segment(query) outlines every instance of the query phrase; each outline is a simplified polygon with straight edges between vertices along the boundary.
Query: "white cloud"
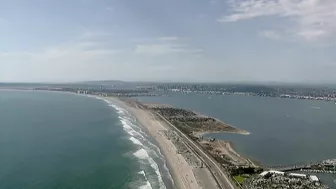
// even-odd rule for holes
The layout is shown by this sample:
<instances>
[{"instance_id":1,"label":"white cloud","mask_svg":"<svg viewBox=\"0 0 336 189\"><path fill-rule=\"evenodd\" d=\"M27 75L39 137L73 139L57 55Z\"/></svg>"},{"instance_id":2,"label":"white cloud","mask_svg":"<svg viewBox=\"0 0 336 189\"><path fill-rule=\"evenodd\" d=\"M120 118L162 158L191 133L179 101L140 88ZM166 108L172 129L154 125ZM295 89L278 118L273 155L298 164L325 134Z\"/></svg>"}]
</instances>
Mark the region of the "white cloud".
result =
<instances>
[{"instance_id":1,"label":"white cloud","mask_svg":"<svg viewBox=\"0 0 336 189\"><path fill-rule=\"evenodd\" d=\"M277 32L273 30L267 30L260 32L259 35L266 38L273 39L280 39L281 37L281 35Z\"/></svg>"},{"instance_id":2,"label":"white cloud","mask_svg":"<svg viewBox=\"0 0 336 189\"><path fill-rule=\"evenodd\" d=\"M175 36L163 36L159 37L150 37L138 38L134 38L130 39L131 42L136 43L176 43L180 42L179 43L183 42L183 38L182 38Z\"/></svg>"},{"instance_id":3,"label":"white cloud","mask_svg":"<svg viewBox=\"0 0 336 189\"><path fill-rule=\"evenodd\" d=\"M329 35L326 30L320 29L313 29L309 30L306 30L300 31L296 34L308 40L314 41L324 36Z\"/></svg>"},{"instance_id":4,"label":"white cloud","mask_svg":"<svg viewBox=\"0 0 336 189\"><path fill-rule=\"evenodd\" d=\"M27 73L26 75L22 74L22 78L24 76L28 78L41 77L36 80L49 80L55 78L55 80L64 76L69 77L77 75L77 71L84 73L90 73L90 67L96 68L98 64L105 62L109 62L122 52L122 51L111 49L100 48L98 44L90 43L92 44L72 43L56 46L48 47L38 51L20 52L0 52L0 73L1 74L17 73L18 71ZM60 75L53 75L58 74Z\"/></svg>"},{"instance_id":5,"label":"white cloud","mask_svg":"<svg viewBox=\"0 0 336 189\"><path fill-rule=\"evenodd\" d=\"M78 36L79 39L87 40L92 39L103 38L111 36L111 33L107 32L97 31L87 31L83 33Z\"/></svg>"},{"instance_id":6,"label":"white cloud","mask_svg":"<svg viewBox=\"0 0 336 189\"><path fill-rule=\"evenodd\" d=\"M0 52L0 81L35 81L71 81L90 80L109 79L136 80L140 79L145 80L150 80L159 79L163 77L169 78L171 76L166 71L176 72L175 77L184 76L183 72L179 72L179 69L184 66L195 64L196 60L200 62L201 58L195 58L203 50L192 48L182 43L178 38L168 37L159 39L155 37L150 40L135 44L131 43L123 49L115 49L108 41L92 38L90 36L100 36L102 35L83 34L81 39L77 37L71 42L39 49L18 52Z\"/></svg>"},{"instance_id":7,"label":"white cloud","mask_svg":"<svg viewBox=\"0 0 336 189\"><path fill-rule=\"evenodd\" d=\"M70 81L83 80L86 78L101 76L99 73L105 71L105 77L108 73L107 69L100 66L106 64L115 59L115 57L119 55L121 51L108 48L103 48L100 43L90 42L71 42L73 43L62 44L57 46L47 47L40 50L35 50L20 52L0 52L0 80L7 81L61 81L72 80Z\"/></svg>"},{"instance_id":8,"label":"white cloud","mask_svg":"<svg viewBox=\"0 0 336 189\"><path fill-rule=\"evenodd\" d=\"M166 55L176 53L199 53L203 51L200 49L193 49L188 47L184 45L175 44L171 44L167 43L168 44L145 44L137 45L134 50L135 53L141 55L151 56L155 56Z\"/></svg>"},{"instance_id":9,"label":"white cloud","mask_svg":"<svg viewBox=\"0 0 336 189\"><path fill-rule=\"evenodd\" d=\"M281 18L286 18L294 24L292 29L293 33L292 34L303 38L307 40L315 40L330 37L336 37L336 0L228 0L231 13L233 14L225 15L218 20L221 22L233 22L267 16L273 16Z\"/></svg>"},{"instance_id":10,"label":"white cloud","mask_svg":"<svg viewBox=\"0 0 336 189\"><path fill-rule=\"evenodd\" d=\"M153 56L169 54L173 52L175 50L169 45L152 44L148 44L146 45L137 45L135 48L134 52L137 54Z\"/></svg>"},{"instance_id":11,"label":"white cloud","mask_svg":"<svg viewBox=\"0 0 336 189\"><path fill-rule=\"evenodd\" d=\"M152 56L156 56L174 54L194 54L202 52L202 49L196 49L184 44L182 39L178 37L174 36L167 36L163 37L153 38L142 40L142 42L137 44L134 49L134 53L140 55Z\"/></svg>"},{"instance_id":12,"label":"white cloud","mask_svg":"<svg viewBox=\"0 0 336 189\"><path fill-rule=\"evenodd\" d=\"M0 52L0 58L4 58L19 57L27 57L34 56L34 53L28 52Z\"/></svg>"},{"instance_id":13,"label":"white cloud","mask_svg":"<svg viewBox=\"0 0 336 189\"><path fill-rule=\"evenodd\" d=\"M88 58L96 58L91 56L109 55L113 55L119 52L119 51L111 49L101 47L101 43L95 42L73 42L75 43L64 44L57 46L45 48L44 50L37 52L35 52L29 53L34 55L34 58L43 59L65 58L68 57L78 57L79 60L83 59L83 57Z\"/></svg>"}]
</instances>

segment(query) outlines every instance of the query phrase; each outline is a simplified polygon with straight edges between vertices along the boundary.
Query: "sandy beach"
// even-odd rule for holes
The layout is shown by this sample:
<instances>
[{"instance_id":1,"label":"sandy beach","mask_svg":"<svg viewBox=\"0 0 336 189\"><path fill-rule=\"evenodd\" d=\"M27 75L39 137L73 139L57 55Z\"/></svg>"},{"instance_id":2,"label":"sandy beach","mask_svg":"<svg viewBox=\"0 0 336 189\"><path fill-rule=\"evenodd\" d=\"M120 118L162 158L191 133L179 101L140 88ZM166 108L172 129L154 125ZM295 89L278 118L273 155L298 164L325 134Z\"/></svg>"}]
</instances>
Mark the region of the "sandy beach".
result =
<instances>
[{"instance_id":1,"label":"sandy beach","mask_svg":"<svg viewBox=\"0 0 336 189\"><path fill-rule=\"evenodd\" d=\"M104 97L104 99L109 101L113 104L125 109L134 116L141 124L147 132L149 134L155 139L161 151L165 157L169 168L173 178L176 188L181 189L191 189L212 188L216 188L215 182L210 174L205 168L196 170L194 167L190 166L184 157L180 154L179 154L177 149L171 140L169 140L165 137L163 133L169 129L162 122L158 120L149 112L142 109L130 106L116 98L110 97Z\"/></svg>"},{"instance_id":2,"label":"sandy beach","mask_svg":"<svg viewBox=\"0 0 336 189\"><path fill-rule=\"evenodd\" d=\"M153 113L138 106L120 99L116 97L98 97L105 100L126 110L137 119L137 120L148 134L153 137L165 158L168 167L173 179L175 188L180 189L216 189L220 188L212 173L210 171L206 166L198 167L193 166L188 163L186 157L181 154L173 142L165 136L165 132L171 130L170 126L165 122L156 118ZM229 153L236 155L236 158L241 156L232 148L229 142L225 145L228 154ZM243 130L237 129L238 133L243 134L250 134ZM85 95L83 96L96 97L95 95Z\"/></svg>"}]
</instances>

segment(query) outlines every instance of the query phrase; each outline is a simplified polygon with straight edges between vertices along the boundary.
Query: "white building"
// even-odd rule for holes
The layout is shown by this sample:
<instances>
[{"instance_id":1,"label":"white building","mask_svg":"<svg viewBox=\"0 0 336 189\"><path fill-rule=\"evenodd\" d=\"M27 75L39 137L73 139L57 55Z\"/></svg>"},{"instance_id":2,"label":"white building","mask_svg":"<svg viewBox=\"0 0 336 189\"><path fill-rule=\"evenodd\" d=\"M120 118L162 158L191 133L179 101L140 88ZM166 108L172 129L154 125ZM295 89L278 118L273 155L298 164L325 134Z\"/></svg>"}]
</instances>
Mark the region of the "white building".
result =
<instances>
[{"instance_id":1,"label":"white building","mask_svg":"<svg viewBox=\"0 0 336 189\"><path fill-rule=\"evenodd\" d=\"M269 173L281 175L283 176L284 174L284 172L283 172L272 170L268 171L265 171L260 174L262 176L264 176Z\"/></svg>"},{"instance_id":2,"label":"white building","mask_svg":"<svg viewBox=\"0 0 336 189\"><path fill-rule=\"evenodd\" d=\"M290 173L289 176L303 178L307 178L307 175L303 174L294 173Z\"/></svg>"},{"instance_id":3,"label":"white building","mask_svg":"<svg viewBox=\"0 0 336 189\"><path fill-rule=\"evenodd\" d=\"M310 180L315 182L319 182L319 180L317 176L313 175L309 176Z\"/></svg>"}]
</instances>

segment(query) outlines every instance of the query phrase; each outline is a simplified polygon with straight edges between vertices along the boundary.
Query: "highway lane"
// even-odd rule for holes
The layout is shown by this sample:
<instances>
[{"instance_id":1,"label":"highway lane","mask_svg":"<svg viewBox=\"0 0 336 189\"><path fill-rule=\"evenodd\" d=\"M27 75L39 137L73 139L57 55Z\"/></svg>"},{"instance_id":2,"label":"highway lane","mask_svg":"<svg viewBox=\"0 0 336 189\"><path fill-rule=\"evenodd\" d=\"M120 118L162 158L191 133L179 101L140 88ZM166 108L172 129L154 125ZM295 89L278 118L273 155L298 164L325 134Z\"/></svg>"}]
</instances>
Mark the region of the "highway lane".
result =
<instances>
[{"instance_id":1,"label":"highway lane","mask_svg":"<svg viewBox=\"0 0 336 189\"><path fill-rule=\"evenodd\" d=\"M206 153L203 150L196 142L191 139L185 134L178 129L165 118L161 115L157 113L156 114L161 118L170 126L182 137L183 137L184 141L188 143L189 147L190 147L197 152L196 155L200 156L200 157L207 166L214 176L221 189L235 189L237 188L228 177L226 173L222 170L219 164L211 157Z\"/></svg>"}]
</instances>

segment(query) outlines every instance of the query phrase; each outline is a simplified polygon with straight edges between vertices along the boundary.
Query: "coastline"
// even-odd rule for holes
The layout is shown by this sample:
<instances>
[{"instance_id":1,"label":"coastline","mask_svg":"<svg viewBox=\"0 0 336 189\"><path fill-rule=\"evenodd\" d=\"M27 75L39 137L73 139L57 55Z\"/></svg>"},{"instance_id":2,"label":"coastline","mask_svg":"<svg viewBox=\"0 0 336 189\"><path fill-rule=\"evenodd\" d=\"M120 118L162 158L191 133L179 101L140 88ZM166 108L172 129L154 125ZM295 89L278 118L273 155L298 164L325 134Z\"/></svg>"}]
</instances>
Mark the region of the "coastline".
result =
<instances>
[{"instance_id":1,"label":"coastline","mask_svg":"<svg viewBox=\"0 0 336 189\"><path fill-rule=\"evenodd\" d=\"M70 92L60 91L29 90L13 89L0 89L6 91L25 91L54 92L66 94L71 94L80 96L100 99L108 102L126 110L137 119L143 128L146 133L154 139L163 155L165 159L166 164L172 177L174 185L178 189L191 189L214 188L218 188L215 180L210 172L206 167L201 169L197 169L188 163L185 157L178 152L178 150L173 142L164 136L163 132L168 130L166 123L159 120L155 118L153 114L149 111L138 108L133 107L125 102L124 102L117 97L105 97L96 95L80 94ZM245 131L238 129L236 131L220 132L223 133L248 134L250 133L244 133ZM227 146L227 150L235 154L238 154L230 144ZM207 134L205 132L201 134Z\"/></svg>"},{"instance_id":2,"label":"coastline","mask_svg":"<svg viewBox=\"0 0 336 189\"><path fill-rule=\"evenodd\" d=\"M70 94L77 95L85 97L97 98L102 99L107 98L97 95L78 94L77 93L61 91L53 91L35 90L29 90L11 89L6 89L0 88L0 91L26 91L49 92L58 92L66 94ZM173 166L171 166L169 161L166 161L166 164L168 167L171 174L172 172L172 175L170 176L174 177L173 181L174 179L175 184L177 184L176 181L178 179L179 174L174 173L174 169ZM202 132L204 133L199 132L200 134L215 133L228 133L237 134L241 134L243 133L238 133L234 131L232 132L228 131L225 131L221 132ZM232 142L227 141L228 145L224 145L229 149L235 151L234 147L235 147L232 143ZM252 159L250 159L254 164L261 165L261 163ZM149 132L143 124L141 124L141 125L147 133ZM106 97L108 98L112 98L118 100L118 97ZM152 135L148 134L148 135L152 137L151 138L151 139L155 139L156 142L156 140L154 136L153 138ZM163 154L165 159L166 160L167 160L167 158L165 154ZM160 145L160 149L162 153L163 151ZM251 133L246 133L242 135L246 135ZM222 141L226 141L225 139ZM203 186L202 188L204 188ZM176 178L177 176L177 179Z\"/></svg>"},{"instance_id":3,"label":"coastline","mask_svg":"<svg viewBox=\"0 0 336 189\"><path fill-rule=\"evenodd\" d=\"M58 92L66 94L72 94L76 95L89 97L94 98L98 98L103 99L106 97L102 97L97 95L91 95L79 94L70 92L54 91L46 91L49 92ZM174 174L173 176L173 167L171 166L169 161L168 161L166 161L166 165L167 165L174 178L174 181L176 181L176 179L175 177L178 177L178 174ZM200 135L204 134L213 133L226 133L239 134L243 134L234 131L232 132L228 131L224 131L222 132L205 132L201 133L200 131ZM233 142L226 142L229 143L228 146L225 146L229 149L231 149L235 151L235 146L231 143ZM14 90L21 91L38 91L36 90L26 90L12 89L8 89L7 91L16 91ZM253 163L261 165L260 164L260 163L255 161L251 159L250 159ZM145 130L147 134L149 132L146 127L142 125L144 129ZM119 99L116 97L110 97L117 100ZM247 135L251 133L246 133L242 135ZM165 160L167 160L166 157L166 156L164 153ZM155 137L150 138L153 139L157 140L155 138ZM162 152L163 152L161 148L160 146L161 153ZM7 90L5 88L4 90L5 92ZM2 89L0 88L0 91L4 89ZM43 92L43 90L42 90L39 92ZM111 98L109 97L108 97L106 98ZM174 183L177 184L176 182ZM152 136L151 134L150 136Z\"/></svg>"},{"instance_id":4,"label":"coastline","mask_svg":"<svg viewBox=\"0 0 336 189\"><path fill-rule=\"evenodd\" d=\"M195 136L201 136L206 134L219 133L228 133L237 134L246 135L250 135L251 133L243 129L238 128L222 121L216 118L212 117L214 119L218 122L221 123L226 126L233 129L233 131L219 131L203 132L195 132ZM210 117L208 116L204 115L195 111L192 111L196 114L200 116L206 117Z\"/></svg>"},{"instance_id":5,"label":"coastline","mask_svg":"<svg viewBox=\"0 0 336 189\"><path fill-rule=\"evenodd\" d=\"M149 135L153 137L160 149L165 158L167 165L168 169L169 169L173 179L175 187L179 189L201 189L196 178L193 171L193 167L188 164L188 163L182 155L178 153L178 151L174 144L164 136L163 131L169 130L161 122L155 119L153 115L149 112L138 108L132 107L120 100L116 98L112 97L100 97L103 99L109 101L109 102L126 110L135 117L139 121L141 125Z\"/></svg>"},{"instance_id":6,"label":"coastline","mask_svg":"<svg viewBox=\"0 0 336 189\"><path fill-rule=\"evenodd\" d=\"M228 150L236 155L241 158L245 159L251 163L251 165L258 167L262 166L262 164L261 163L254 160L246 157L246 156L241 154L238 152L237 151L233 143L234 142L229 141L225 141L227 144L227 146L226 146Z\"/></svg>"}]
</instances>

